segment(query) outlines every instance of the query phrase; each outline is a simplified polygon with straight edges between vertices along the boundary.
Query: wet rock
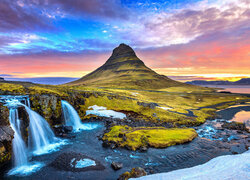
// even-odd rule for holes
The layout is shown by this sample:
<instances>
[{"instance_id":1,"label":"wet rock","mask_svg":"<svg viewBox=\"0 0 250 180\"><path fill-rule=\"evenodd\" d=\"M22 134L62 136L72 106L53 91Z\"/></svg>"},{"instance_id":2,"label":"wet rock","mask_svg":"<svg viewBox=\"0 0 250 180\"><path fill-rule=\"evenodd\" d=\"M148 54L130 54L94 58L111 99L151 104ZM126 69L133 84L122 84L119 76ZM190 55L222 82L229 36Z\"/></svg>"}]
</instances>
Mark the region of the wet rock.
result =
<instances>
[{"instance_id":1,"label":"wet rock","mask_svg":"<svg viewBox=\"0 0 250 180\"><path fill-rule=\"evenodd\" d=\"M110 146L108 141L106 139L104 142L103 140L102 146L106 148L108 148Z\"/></svg>"},{"instance_id":2,"label":"wet rock","mask_svg":"<svg viewBox=\"0 0 250 180\"><path fill-rule=\"evenodd\" d=\"M137 168L134 168L130 171L132 172L126 172L121 175L118 179L119 180L128 180L130 178L136 178L144 176L148 175L147 174L147 173L144 169L140 167L135 167Z\"/></svg>"},{"instance_id":3,"label":"wet rock","mask_svg":"<svg viewBox=\"0 0 250 180\"><path fill-rule=\"evenodd\" d=\"M67 133L68 133L73 131L73 127L71 126L65 126L63 127L66 134Z\"/></svg>"},{"instance_id":4,"label":"wet rock","mask_svg":"<svg viewBox=\"0 0 250 180\"><path fill-rule=\"evenodd\" d=\"M50 166L59 170L75 172L91 171L96 170L104 170L105 168L100 162L89 157L81 153L71 152L66 152L68 153L63 153L58 156L49 166ZM86 159L94 162L94 165L84 166L77 167L77 162L85 160Z\"/></svg>"},{"instance_id":5,"label":"wet rock","mask_svg":"<svg viewBox=\"0 0 250 180\"><path fill-rule=\"evenodd\" d=\"M141 153L142 152L145 152L149 149L145 146L144 146L140 148Z\"/></svg>"},{"instance_id":6,"label":"wet rock","mask_svg":"<svg viewBox=\"0 0 250 180\"><path fill-rule=\"evenodd\" d=\"M0 102L0 126L5 126L9 125L9 111L7 107L3 106L2 105Z\"/></svg>"},{"instance_id":7,"label":"wet rock","mask_svg":"<svg viewBox=\"0 0 250 180\"><path fill-rule=\"evenodd\" d=\"M239 144L231 146L230 151L234 154L238 154L242 153L246 151L246 148L244 144Z\"/></svg>"},{"instance_id":8,"label":"wet rock","mask_svg":"<svg viewBox=\"0 0 250 180\"><path fill-rule=\"evenodd\" d=\"M5 141L11 141L14 135L14 132L10 126L4 126L0 127L0 142Z\"/></svg>"},{"instance_id":9,"label":"wet rock","mask_svg":"<svg viewBox=\"0 0 250 180\"><path fill-rule=\"evenodd\" d=\"M112 161L111 166L114 170L118 170L122 168L123 166L123 164L118 162L113 162Z\"/></svg>"},{"instance_id":10,"label":"wet rock","mask_svg":"<svg viewBox=\"0 0 250 180\"><path fill-rule=\"evenodd\" d=\"M110 145L111 149L115 149L116 148L116 144L112 143Z\"/></svg>"},{"instance_id":11,"label":"wet rock","mask_svg":"<svg viewBox=\"0 0 250 180\"><path fill-rule=\"evenodd\" d=\"M222 127L226 129L234 130L243 131L248 131L245 124L237 122L233 122L235 121L231 122L224 122L224 124L222 124Z\"/></svg>"}]
</instances>

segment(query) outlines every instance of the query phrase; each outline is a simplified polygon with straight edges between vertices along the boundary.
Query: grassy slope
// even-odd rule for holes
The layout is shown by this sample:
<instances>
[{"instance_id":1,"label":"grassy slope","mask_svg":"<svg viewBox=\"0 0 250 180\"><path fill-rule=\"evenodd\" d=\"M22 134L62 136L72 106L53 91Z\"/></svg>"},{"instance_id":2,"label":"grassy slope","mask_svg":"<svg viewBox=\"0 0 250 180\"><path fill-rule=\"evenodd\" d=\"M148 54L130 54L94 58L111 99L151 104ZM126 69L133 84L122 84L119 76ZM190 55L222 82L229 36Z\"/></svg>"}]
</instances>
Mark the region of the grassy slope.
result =
<instances>
[{"instance_id":1,"label":"grassy slope","mask_svg":"<svg viewBox=\"0 0 250 180\"><path fill-rule=\"evenodd\" d=\"M84 85L96 87L122 88L129 89L155 89L166 88L176 86L180 87L195 88L196 86L186 84L172 80L165 76L158 74L146 66L144 64L138 57L134 56L129 56L127 57L121 57L111 61L108 61L102 66L91 73L74 82L68 83L68 85Z\"/></svg>"}]
</instances>

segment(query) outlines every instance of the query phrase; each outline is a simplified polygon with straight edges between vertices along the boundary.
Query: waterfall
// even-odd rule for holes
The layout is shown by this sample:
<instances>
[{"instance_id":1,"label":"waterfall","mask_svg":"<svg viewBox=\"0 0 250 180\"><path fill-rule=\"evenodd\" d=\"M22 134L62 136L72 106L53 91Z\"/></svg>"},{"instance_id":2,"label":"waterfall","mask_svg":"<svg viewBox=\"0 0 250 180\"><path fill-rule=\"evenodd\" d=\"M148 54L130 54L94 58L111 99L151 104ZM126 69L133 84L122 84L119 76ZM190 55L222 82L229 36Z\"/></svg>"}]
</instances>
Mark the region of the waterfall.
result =
<instances>
[{"instance_id":1,"label":"waterfall","mask_svg":"<svg viewBox=\"0 0 250 180\"><path fill-rule=\"evenodd\" d=\"M90 130L94 129L99 126L97 124L85 123L81 123L81 120L77 112L73 107L74 106L70 105L67 101L63 100L61 101L62 107L62 108L65 124L67 126L72 126L74 131L76 132L80 130Z\"/></svg>"},{"instance_id":2,"label":"waterfall","mask_svg":"<svg viewBox=\"0 0 250 180\"><path fill-rule=\"evenodd\" d=\"M27 113L28 113L30 121L29 128L29 138L28 136L29 142L29 149L34 151L35 154L40 153L47 147L51 144L52 144L59 140L55 136L49 125L45 119L37 113L29 108L28 106L24 105L23 105L25 108Z\"/></svg>"},{"instance_id":3,"label":"waterfall","mask_svg":"<svg viewBox=\"0 0 250 180\"><path fill-rule=\"evenodd\" d=\"M72 126L75 131L79 130L80 128L81 130L82 125L81 120L78 114L74 108L66 101L63 100L61 101L63 113L65 122L66 127L67 126Z\"/></svg>"},{"instance_id":4,"label":"waterfall","mask_svg":"<svg viewBox=\"0 0 250 180\"><path fill-rule=\"evenodd\" d=\"M27 149L25 144L22 138L21 134L20 125L20 121L18 117L18 112L16 108L11 108L9 112L9 116L10 124L14 132L14 138L12 142L12 146L14 155L14 166L17 167L21 166L22 165L27 165L28 161L27 153Z\"/></svg>"},{"instance_id":5,"label":"waterfall","mask_svg":"<svg viewBox=\"0 0 250 180\"><path fill-rule=\"evenodd\" d=\"M34 111L29 108L30 104L28 96L0 96L0 102L4 102L4 106L7 106L9 110L9 118L10 124L14 132L14 137L12 141L14 162L14 168L9 171L7 175L16 175L23 176L28 175L42 168L45 164L37 162L32 162L28 161L28 155L39 155L51 152L58 149L60 145L66 144L66 140L61 140L58 138L56 138L48 123L44 118ZM22 137L21 130L21 122L18 116L18 107L24 106L29 116L29 127L28 132L29 136L28 138L29 142L28 144L28 149ZM31 154L28 153L31 152Z\"/></svg>"}]
</instances>

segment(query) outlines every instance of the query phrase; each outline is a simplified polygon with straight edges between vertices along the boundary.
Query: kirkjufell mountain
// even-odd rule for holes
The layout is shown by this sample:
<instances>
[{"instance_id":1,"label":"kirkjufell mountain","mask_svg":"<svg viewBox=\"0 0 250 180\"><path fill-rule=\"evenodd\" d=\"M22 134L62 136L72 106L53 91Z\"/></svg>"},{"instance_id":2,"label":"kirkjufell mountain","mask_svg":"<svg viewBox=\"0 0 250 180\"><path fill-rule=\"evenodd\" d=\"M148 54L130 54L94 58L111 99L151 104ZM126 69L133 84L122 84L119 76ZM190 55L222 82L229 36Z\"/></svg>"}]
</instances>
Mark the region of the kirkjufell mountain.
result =
<instances>
[{"instance_id":1,"label":"kirkjufell mountain","mask_svg":"<svg viewBox=\"0 0 250 180\"><path fill-rule=\"evenodd\" d=\"M175 86L189 86L189 85L179 82L173 80L164 75L160 75L151 69L146 66L143 61L138 58L135 52L131 47L127 45L122 43L117 47L113 50L111 57L105 62L106 63L94 71L79 79L67 84L70 85L83 85L103 87L131 88L139 89L143 88L152 89L158 89L170 87Z\"/></svg>"}]
</instances>

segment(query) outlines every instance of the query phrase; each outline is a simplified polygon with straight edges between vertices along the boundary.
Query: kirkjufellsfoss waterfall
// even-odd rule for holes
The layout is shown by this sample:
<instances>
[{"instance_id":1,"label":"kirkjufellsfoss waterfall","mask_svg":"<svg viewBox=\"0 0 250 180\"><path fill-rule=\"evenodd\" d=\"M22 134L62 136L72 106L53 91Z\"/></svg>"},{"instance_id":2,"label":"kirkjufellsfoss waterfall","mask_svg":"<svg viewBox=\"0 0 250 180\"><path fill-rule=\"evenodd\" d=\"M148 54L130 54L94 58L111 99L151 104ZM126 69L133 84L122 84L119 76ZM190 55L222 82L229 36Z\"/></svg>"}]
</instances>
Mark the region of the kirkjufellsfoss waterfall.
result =
<instances>
[{"instance_id":1,"label":"kirkjufellsfoss waterfall","mask_svg":"<svg viewBox=\"0 0 250 180\"><path fill-rule=\"evenodd\" d=\"M68 103L67 101L63 100L61 101L63 113L65 124L67 126L72 126L74 131L76 132L82 130L91 130L97 128L98 126L97 124L87 123L81 123L81 120L77 112L73 107L73 106Z\"/></svg>"},{"instance_id":2,"label":"kirkjufellsfoss waterfall","mask_svg":"<svg viewBox=\"0 0 250 180\"><path fill-rule=\"evenodd\" d=\"M37 162L30 162L29 157L33 155L39 155L48 153L53 151L57 149L60 145L65 144L65 141L56 138L48 123L44 118L34 111L29 108L30 104L28 96L7 96L1 97L0 101L3 101L9 110L9 120L12 128L14 132L14 138L12 142L14 158L14 168L9 171L8 175L17 175L21 176L29 174L40 169L44 164ZM28 140L29 138L28 148L22 136L21 127L22 123L18 116L18 109L21 105L24 107L29 116L29 127L28 132L29 135Z\"/></svg>"}]
</instances>

